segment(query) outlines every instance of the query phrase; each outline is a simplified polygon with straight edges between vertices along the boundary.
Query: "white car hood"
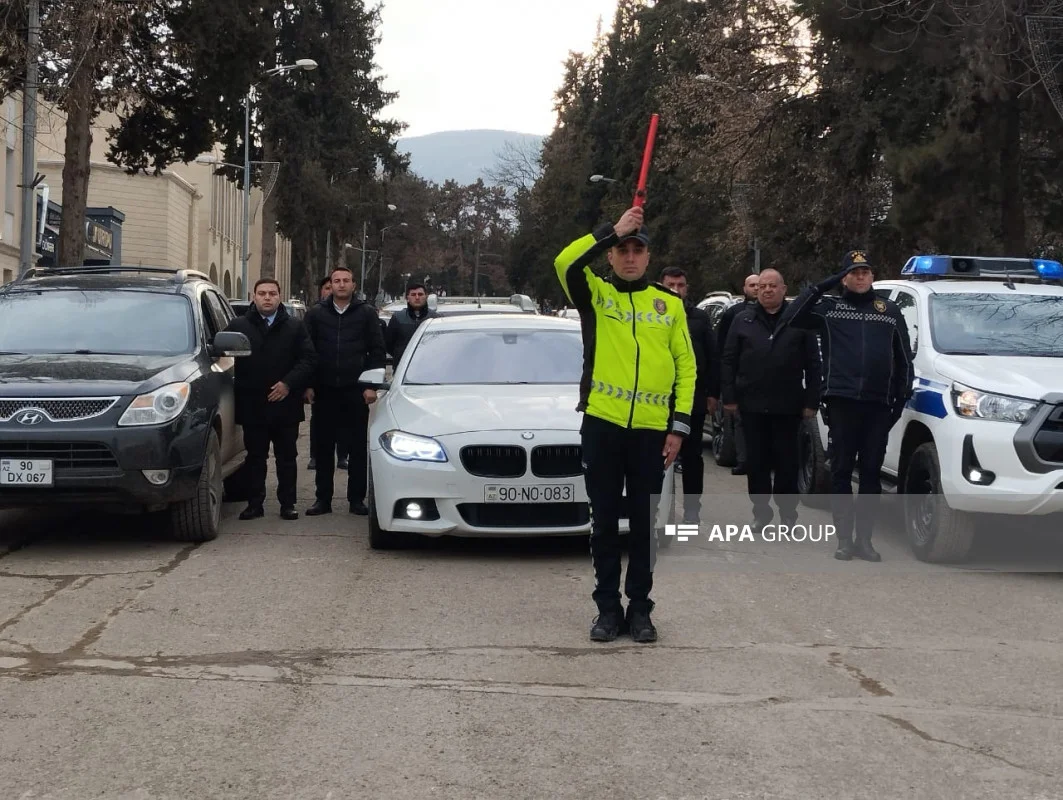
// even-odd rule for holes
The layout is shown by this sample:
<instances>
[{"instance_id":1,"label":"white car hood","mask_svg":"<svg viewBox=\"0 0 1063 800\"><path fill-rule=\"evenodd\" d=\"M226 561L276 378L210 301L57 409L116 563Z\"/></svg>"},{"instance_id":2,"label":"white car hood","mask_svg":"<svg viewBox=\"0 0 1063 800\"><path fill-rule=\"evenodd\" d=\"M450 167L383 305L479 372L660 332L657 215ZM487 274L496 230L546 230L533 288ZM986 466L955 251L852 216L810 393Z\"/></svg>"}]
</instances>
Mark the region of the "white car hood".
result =
<instances>
[{"instance_id":1,"label":"white car hood","mask_svg":"<svg viewBox=\"0 0 1063 800\"><path fill-rule=\"evenodd\" d=\"M402 386L390 401L391 410L399 427L407 432L436 437L483 430L559 430L578 431L582 422L582 414L575 411L579 392L577 385L516 385L494 386L476 385L472 386Z\"/></svg>"},{"instance_id":2,"label":"white car hood","mask_svg":"<svg viewBox=\"0 0 1063 800\"><path fill-rule=\"evenodd\" d=\"M939 375L979 390L1033 400L1041 400L1045 395L1063 392L1063 358L1040 357L967 356L938 355L934 362L934 366Z\"/></svg>"}]
</instances>

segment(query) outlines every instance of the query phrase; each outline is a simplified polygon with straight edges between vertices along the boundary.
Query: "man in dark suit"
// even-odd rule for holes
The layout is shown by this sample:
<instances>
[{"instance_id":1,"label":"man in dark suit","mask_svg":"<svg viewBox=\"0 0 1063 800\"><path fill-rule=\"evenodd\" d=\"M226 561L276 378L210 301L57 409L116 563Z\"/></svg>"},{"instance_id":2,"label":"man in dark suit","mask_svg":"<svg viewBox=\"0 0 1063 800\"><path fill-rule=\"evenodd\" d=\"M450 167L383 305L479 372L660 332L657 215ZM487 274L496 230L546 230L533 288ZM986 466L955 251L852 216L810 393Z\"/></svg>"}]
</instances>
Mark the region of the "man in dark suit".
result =
<instances>
[{"instance_id":1,"label":"man in dark suit","mask_svg":"<svg viewBox=\"0 0 1063 800\"><path fill-rule=\"evenodd\" d=\"M246 335L251 343L252 356L236 360L234 381L236 422L243 427L249 495L248 507L239 515L241 520L263 517L268 454L272 443L278 478L278 499L283 520L296 520L297 446L300 425L305 419L302 397L314 376L318 358L303 322L289 315L282 303L279 284L271 278L263 278L255 283L252 304L245 315L233 319L227 329Z\"/></svg>"}]
</instances>

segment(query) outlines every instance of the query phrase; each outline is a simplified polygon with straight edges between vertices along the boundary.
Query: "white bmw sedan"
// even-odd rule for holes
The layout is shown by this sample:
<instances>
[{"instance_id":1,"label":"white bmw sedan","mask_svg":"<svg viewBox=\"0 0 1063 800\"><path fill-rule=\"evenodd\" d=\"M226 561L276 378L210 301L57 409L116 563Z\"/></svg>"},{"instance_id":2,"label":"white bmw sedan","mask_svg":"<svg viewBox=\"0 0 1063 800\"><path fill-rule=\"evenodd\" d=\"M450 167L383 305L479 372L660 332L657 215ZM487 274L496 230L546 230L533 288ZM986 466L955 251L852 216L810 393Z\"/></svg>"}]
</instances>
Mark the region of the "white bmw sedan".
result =
<instances>
[{"instance_id":1,"label":"white bmw sedan","mask_svg":"<svg viewBox=\"0 0 1063 800\"><path fill-rule=\"evenodd\" d=\"M582 473L579 429L583 418L576 410L583 353L580 326L577 322L539 315L480 315L429 319L419 327L388 384L381 369L363 373L362 380L385 390L372 408L369 427L369 517L371 546L381 549L407 544L422 536L435 537L449 535L468 537L582 535L590 533L590 512Z\"/></svg>"}]
</instances>

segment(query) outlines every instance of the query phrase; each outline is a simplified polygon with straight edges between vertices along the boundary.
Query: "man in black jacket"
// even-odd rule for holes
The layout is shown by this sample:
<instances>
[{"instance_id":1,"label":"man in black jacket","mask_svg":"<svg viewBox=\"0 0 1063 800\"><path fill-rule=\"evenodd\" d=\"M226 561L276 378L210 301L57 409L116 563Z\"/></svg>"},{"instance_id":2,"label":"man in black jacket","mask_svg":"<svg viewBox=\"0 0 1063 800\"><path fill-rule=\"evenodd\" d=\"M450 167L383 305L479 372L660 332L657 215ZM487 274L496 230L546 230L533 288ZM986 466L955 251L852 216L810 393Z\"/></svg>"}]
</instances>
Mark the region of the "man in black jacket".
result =
<instances>
[{"instance_id":1,"label":"man in black jacket","mask_svg":"<svg viewBox=\"0 0 1063 800\"><path fill-rule=\"evenodd\" d=\"M317 449L315 443L318 438L317 431L318 427L312 406L311 412L310 427L311 457L307 468L312 471L316 469L316 462L314 455ZM348 468L348 444L337 440L336 447L337 468L343 470ZM331 276L325 276L319 283L319 304L327 303L331 295Z\"/></svg>"},{"instance_id":2,"label":"man in black jacket","mask_svg":"<svg viewBox=\"0 0 1063 800\"><path fill-rule=\"evenodd\" d=\"M799 455L798 436L802 417L813 417L818 406L821 375L819 356L814 336L798 328L779 329L779 321L787 304L785 298L786 287L781 274L776 269L766 269L759 275L758 302L736 317L724 348L721 382L724 408L741 413L745 432L747 455L747 485L754 512L754 529L758 531L771 522L773 516L769 501L774 494L782 524L793 526L797 521Z\"/></svg>"},{"instance_id":3,"label":"man in black jacket","mask_svg":"<svg viewBox=\"0 0 1063 800\"><path fill-rule=\"evenodd\" d=\"M427 293L424 285L419 283L409 284L406 292L407 308L393 314L389 321L385 334L386 350L392 355L394 365L397 366L408 344L419 326L426 318L438 317L437 313L427 307Z\"/></svg>"},{"instance_id":4,"label":"man in black jacket","mask_svg":"<svg viewBox=\"0 0 1063 800\"><path fill-rule=\"evenodd\" d=\"M760 275L753 273L746 277L743 286L743 301L734 304L724 310L718 321L715 333L718 346L718 359L722 359L723 352L730 328L735 318L756 305ZM724 412L723 414L722 425L732 425L736 452L736 464L732 469L732 475L746 475L747 449L742 420L740 412Z\"/></svg>"},{"instance_id":5,"label":"man in black jacket","mask_svg":"<svg viewBox=\"0 0 1063 800\"><path fill-rule=\"evenodd\" d=\"M248 507L239 515L241 520L263 517L266 491L267 460L272 442L278 478L278 499L283 520L296 520L297 444L300 423L306 420L301 396L313 379L317 357L303 322L290 316L281 302L280 286L274 279L265 278L256 282L253 292L253 302L246 314L231 321L226 329L247 335L252 351L249 357L236 360L234 378L235 402L235 422L243 427L249 497Z\"/></svg>"},{"instance_id":6,"label":"man in black jacket","mask_svg":"<svg viewBox=\"0 0 1063 800\"><path fill-rule=\"evenodd\" d=\"M316 501L306 513L310 516L331 513L334 488L334 453L338 441L346 444L349 452L347 495L350 513L364 515L369 512L364 503L367 487L367 448L368 406L376 401L376 391L359 383L362 371L386 367L386 354L377 312L373 307L354 297L355 286L351 269L337 266L331 273L331 298L308 311L305 323L318 354L318 366L314 383L307 396L315 406L314 413L320 415L316 453Z\"/></svg>"},{"instance_id":7,"label":"man in black jacket","mask_svg":"<svg viewBox=\"0 0 1063 800\"><path fill-rule=\"evenodd\" d=\"M688 298L689 287L687 273L679 267L669 267L662 271L661 283L684 299L688 328L694 351L697 373L690 424L691 432L684 440L680 449L679 459L682 467L684 503L684 523L696 524L699 520L704 483L703 433L706 414L716 414L719 397L719 375L716 340L708 314L691 303Z\"/></svg>"},{"instance_id":8,"label":"man in black jacket","mask_svg":"<svg viewBox=\"0 0 1063 800\"><path fill-rule=\"evenodd\" d=\"M913 358L907 325L896 304L873 293L873 270L864 251L852 251L844 258L842 271L805 290L787 309L781 324L818 330L827 375L821 391L826 403L826 420L830 429L833 511L838 547L834 557L848 561L855 555L870 562L882 559L870 544L881 491L881 471L890 431L913 392ZM859 460L859 501L854 505L852 495L852 472ZM840 297L823 295L840 284L844 287ZM853 543L854 526L857 542Z\"/></svg>"}]
</instances>

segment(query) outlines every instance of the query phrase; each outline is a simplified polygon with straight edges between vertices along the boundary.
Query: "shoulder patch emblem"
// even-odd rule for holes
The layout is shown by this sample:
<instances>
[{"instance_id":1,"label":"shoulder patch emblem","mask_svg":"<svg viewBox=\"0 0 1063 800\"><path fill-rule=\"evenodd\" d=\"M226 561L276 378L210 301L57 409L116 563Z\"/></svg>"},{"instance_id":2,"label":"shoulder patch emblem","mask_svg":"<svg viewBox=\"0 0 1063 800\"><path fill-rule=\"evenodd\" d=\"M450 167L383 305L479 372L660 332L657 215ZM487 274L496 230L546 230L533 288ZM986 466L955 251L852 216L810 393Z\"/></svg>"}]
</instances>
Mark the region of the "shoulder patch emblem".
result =
<instances>
[{"instance_id":1,"label":"shoulder patch emblem","mask_svg":"<svg viewBox=\"0 0 1063 800\"><path fill-rule=\"evenodd\" d=\"M663 314L667 311L667 306L664 300L660 298L654 299L654 307L658 314Z\"/></svg>"},{"instance_id":2,"label":"shoulder patch emblem","mask_svg":"<svg viewBox=\"0 0 1063 800\"><path fill-rule=\"evenodd\" d=\"M887 307L885 302L881 299L876 299L873 304L875 309L880 313L884 313Z\"/></svg>"}]
</instances>

